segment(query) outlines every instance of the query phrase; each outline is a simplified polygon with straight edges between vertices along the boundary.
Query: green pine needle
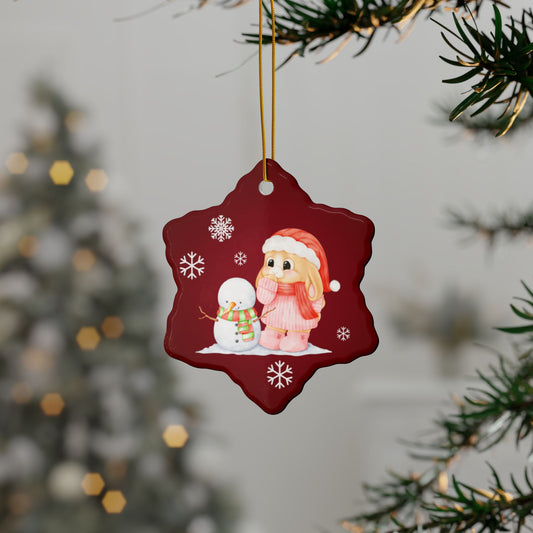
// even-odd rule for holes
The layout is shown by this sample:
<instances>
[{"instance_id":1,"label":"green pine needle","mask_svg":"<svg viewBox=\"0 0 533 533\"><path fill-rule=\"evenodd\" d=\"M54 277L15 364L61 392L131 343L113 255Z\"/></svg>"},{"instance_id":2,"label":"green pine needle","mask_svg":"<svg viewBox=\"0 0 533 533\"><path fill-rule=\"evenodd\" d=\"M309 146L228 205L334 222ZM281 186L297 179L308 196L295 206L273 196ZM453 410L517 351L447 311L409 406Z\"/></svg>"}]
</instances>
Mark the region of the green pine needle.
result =
<instances>
[{"instance_id":1,"label":"green pine needle","mask_svg":"<svg viewBox=\"0 0 533 533\"><path fill-rule=\"evenodd\" d=\"M371 510L354 515L346 521L355 532L410 533L425 531L466 533L472 531L519 531L533 512L533 484L526 469L521 483L511 474L507 486L494 467L489 464L491 479L487 487L481 488L458 478L449 471L460 455L471 449L481 452L492 449L514 431L516 446L531 436L533 420L533 386L530 382L533 375L533 350L529 347L512 360L499 355L497 365L490 365L487 373L478 372L478 386L470 389L450 415L442 415L434 424L434 439L410 442L410 456L430 464L422 474L403 474L389 472L388 478L383 483L364 486ZM533 302L525 300L529 307L510 306L516 316L533 322ZM533 291L523 282L526 292L533 298Z\"/></svg>"},{"instance_id":2,"label":"green pine needle","mask_svg":"<svg viewBox=\"0 0 533 533\"><path fill-rule=\"evenodd\" d=\"M472 116L479 115L495 105L503 105L504 109L499 118L504 120L495 136L503 136L509 131L524 108L528 98L533 89L533 66L532 61L533 47L528 32L533 22L533 10L523 11L520 22L510 17L510 22L504 26L499 8L494 4L493 32L489 34L480 31L477 26L469 23L465 20L459 21L454 12L453 16L456 32L437 22L447 33L452 35L468 48L466 52L453 45L443 31L442 35L447 45L459 54L454 61L443 57L447 63L469 69L464 75L444 80L445 83L462 83L478 76L483 77L480 82L471 86L472 92L467 96L450 112L449 120L454 121L469 109L473 109Z\"/></svg>"},{"instance_id":3,"label":"green pine needle","mask_svg":"<svg viewBox=\"0 0 533 533\"><path fill-rule=\"evenodd\" d=\"M533 233L533 206L521 212L517 210L510 212L504 212L495 214L488 220L476 213L464 214L457 210L449 209L448 212L450 223L456 226L470 230L472 236L485 238L490 245L493 245L498 238L515 239L521 237L530 237Z\"/></svg>"}]
</instances>

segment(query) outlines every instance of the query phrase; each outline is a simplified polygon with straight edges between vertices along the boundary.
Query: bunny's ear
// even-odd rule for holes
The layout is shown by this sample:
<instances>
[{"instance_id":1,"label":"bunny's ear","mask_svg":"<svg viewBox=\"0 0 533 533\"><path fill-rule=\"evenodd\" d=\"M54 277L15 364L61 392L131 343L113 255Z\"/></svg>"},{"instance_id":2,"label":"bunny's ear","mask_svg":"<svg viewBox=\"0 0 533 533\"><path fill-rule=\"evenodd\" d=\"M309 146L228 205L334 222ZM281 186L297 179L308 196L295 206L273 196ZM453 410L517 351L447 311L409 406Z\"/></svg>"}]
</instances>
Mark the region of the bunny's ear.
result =
<instances>
[{"instance_id":1,"label":"bunny's ear","mask_svg":"<svg viewBox=\"0 0 533 533\"><path fill-rule=\"evenodd\" d=\"M315 301L321 298L323 294L323 285L318 269L313 265L309 263L305 284L308 295L311 300Z\"/></svg>"}]
</instances>

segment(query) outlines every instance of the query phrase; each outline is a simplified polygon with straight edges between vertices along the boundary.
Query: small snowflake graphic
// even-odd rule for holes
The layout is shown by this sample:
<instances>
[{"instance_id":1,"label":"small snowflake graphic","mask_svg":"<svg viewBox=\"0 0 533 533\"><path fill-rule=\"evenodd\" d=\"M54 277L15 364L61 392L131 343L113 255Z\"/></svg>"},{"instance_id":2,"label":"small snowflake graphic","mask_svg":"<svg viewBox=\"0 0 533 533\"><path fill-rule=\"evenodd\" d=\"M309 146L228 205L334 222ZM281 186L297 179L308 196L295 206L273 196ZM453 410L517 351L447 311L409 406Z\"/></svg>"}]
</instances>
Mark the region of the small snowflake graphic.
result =
<instances>
[{"instance_id":1,"label":"small snowflake graphic","mask_svg":"<svg viewBox=\"0 0 533 533\"><path fill-rule=\"evenodd\" d=\"M239 251L234 256L234 262L239 266L243 266L247 261L247 256L245 252Z\"/></svg>"},{"instance_id":2,"label":"small snowflake graphic","mask_svg":"<svg viewBox=\"0 0 533 533\"><path fill-rule=\"evenodd\" d=\"M231 218L225 217L223 215L219 215L219 216L211 219L211 224L208 228L212 238L222 243L225 239L230 239L235 228L232 224Z\"/></svg>"},{"instance_id":3,"label":"small snowflake graphic","mask_svg":"<svg viewBox=\"0 0 533 533\"><path fill-rule=\"evenodd\" d=\"M351 335L351 332L348 327L342 326L337 329L337 338L343 342L349 339Z\"/></svg>"},{"instance_id":4,"label":"small snowflake graphic","mask_svg":"<svg viewBox=\"0 0 533 533\"><path fill-rule=\"evenodd\" d=\"M180 258L180 264L185 266L180 266L180 270L181 274L185 276L189 279L194 279L200 276L204 273L205 267L204 258L195 252L187 252L187 254Z\"/></svg>"},{"instance_id":5,"label":"small snowflake graphic","mask_svg":"<svg viewBox=\"0 0 533 533\"><path fill-rule=\"evenodd\" d=\"M279 389L283 388L291 383L293 378L292 376L293 372L291 367L282 361L275 362L276 369L273 364L268 367L267 376L268 383L274 386Z\"/></svg>"}]
</instances>

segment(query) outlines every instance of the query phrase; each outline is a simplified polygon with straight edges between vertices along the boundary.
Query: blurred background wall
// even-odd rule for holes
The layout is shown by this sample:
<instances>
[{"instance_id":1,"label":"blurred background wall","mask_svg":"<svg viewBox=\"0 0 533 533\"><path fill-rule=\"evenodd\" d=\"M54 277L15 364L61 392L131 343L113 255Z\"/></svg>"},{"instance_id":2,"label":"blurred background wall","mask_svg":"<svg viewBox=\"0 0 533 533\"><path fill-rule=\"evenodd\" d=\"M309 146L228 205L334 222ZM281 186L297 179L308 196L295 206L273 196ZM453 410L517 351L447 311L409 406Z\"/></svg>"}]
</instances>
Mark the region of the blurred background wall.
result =
<instances>
[{"instance_id":1,"label":"blurred background wall","mask_svg":"<svg viewBox=\"0 0 533 533\"><path fill-rule=\"evenodd\" d=\"M531 279L528 243L501 246L492 252L477 240L465 246L461 232L447 228L445 208L451 206L488 212L501 206L526 207L532 199L523 194L531 180L530 157L533 145L530 135L478 142L456 133L455 127L439 124L438 101L457 102L460 95L440 83L451 71L437 56L448 53L434 24L419 22L410 36L399 45L394 34L354 61L348 49L332 62L318 67L315 57L296 59L277 73L277 161L296 178L314 201L347 208L372 218L376 227L372 257L361 286L374 317L381 344L374 354L348 365L321 369L282 414L270 417L249 401L226 375L173 363L186 391L206 407L205 437L192 461L237 488L245 509L244 531L251 533L299 533L337 528L336 522L354 511L362 482L379 478L386 467L402 466L406 459L395 439L426 428L435 410L445 405L450 392L463 389L473 369L492 356L469 341L459 346L459 358L450 372L434 335L417 340L403 335L396 319L431 314L441 319L459 308L448 299L453 290L479 314L478 333L488 340L492 326L506 321L506 304L519 290L519 279ZM181 0L141 18L119 23L113 19L135 13L157 4L146 0L95 0L83 2L21 0L0 5L0 159L20 149L22 123L43 120L27 107L30 81L43 76L88 111L87 137L101 141L105 168L110 180L105 201L120 206L141 223L142 236L159 276L161 340L175 291L160 232L168 220L221 202L240 177L261 158L256 60L227 75L215 77L244 61L255 50L234 42L256 22L255 4L231 10L210 6L174 19L173 14L187 12L191 4ZM278 57L290 52L279 46ZM491 345L506 341L490 338Z\"/></svg>"}]
</instances>

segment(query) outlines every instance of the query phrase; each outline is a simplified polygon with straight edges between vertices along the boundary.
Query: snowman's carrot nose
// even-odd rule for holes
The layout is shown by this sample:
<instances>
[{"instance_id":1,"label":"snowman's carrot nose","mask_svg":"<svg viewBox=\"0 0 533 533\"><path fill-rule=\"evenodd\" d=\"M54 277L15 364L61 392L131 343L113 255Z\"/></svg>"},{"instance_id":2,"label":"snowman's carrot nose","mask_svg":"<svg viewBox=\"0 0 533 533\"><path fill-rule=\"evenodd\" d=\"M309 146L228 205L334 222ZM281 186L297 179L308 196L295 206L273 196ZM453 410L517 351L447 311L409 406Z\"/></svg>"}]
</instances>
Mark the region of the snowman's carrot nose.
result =
<instances>
[{"instance_id":1,"label":"snowman's carrot nose","mask_svg":"<svg viewBox=\"0 0 533 533\"><path fill-rule=\"evenodd\" d=\"M233 309L236 305L236 303L232 301L229 305L226 311L226 313L228 313L229 314Z\"/></svg>"}]
</instances>

